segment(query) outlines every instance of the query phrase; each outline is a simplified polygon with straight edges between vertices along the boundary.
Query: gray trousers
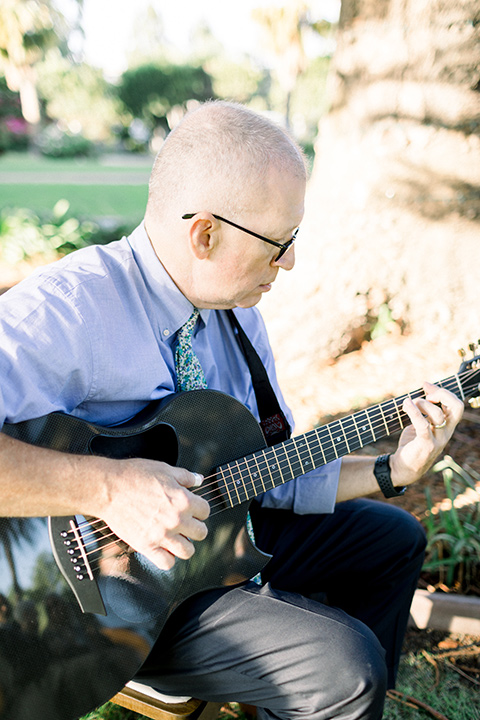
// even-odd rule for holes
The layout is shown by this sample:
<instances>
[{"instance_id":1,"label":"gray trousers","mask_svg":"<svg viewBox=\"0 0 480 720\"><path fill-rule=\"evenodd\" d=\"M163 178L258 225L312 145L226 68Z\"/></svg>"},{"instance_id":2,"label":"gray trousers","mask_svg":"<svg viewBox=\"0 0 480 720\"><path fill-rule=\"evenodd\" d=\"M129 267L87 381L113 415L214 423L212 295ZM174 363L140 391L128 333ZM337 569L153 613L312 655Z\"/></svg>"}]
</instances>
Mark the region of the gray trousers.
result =
<instances>
[{"instance_id":1,"label":"gray trousers","mask_svg":"<svg viewBox=\"0 0 480 720\"><path fill-rule=\"evenodd\" d=\"M365 500L340 503L333 515L296 516L288 511L264 510L253 503L252 516L258 548L275 555L263 573L266 583L262 588L252 582L239 588L208 591L185 602L173 615L139 674L141 678L167 693L192 696L213 701L237 701L257 706L259 718L306 719L381 720L386 687L393 685L411 601L422 563L425 539L419 524L407 513L392 505ZM306 596L325 592L329 605Z\"/></svg>"}]
</instances>

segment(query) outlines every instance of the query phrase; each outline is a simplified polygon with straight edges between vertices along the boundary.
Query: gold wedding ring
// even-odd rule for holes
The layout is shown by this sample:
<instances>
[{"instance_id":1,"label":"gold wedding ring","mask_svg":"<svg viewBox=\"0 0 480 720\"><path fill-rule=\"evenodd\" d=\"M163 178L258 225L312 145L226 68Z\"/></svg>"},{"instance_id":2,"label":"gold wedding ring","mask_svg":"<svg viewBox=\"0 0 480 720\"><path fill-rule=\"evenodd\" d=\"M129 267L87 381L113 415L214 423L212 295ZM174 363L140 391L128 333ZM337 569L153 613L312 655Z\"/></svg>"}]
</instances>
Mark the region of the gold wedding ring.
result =
<instances>
[{"instance_id":1,"label":"gold wedding ring","mask_svg":"<svg viewBox=\"0 0 480 720\"><path fill-rule=\"evenodd\" d=\"M444 420L441 424L432 426L436 429L440 429L446 426L446 424L447 422L445 418Z\"/></svg>"}]
</instances>

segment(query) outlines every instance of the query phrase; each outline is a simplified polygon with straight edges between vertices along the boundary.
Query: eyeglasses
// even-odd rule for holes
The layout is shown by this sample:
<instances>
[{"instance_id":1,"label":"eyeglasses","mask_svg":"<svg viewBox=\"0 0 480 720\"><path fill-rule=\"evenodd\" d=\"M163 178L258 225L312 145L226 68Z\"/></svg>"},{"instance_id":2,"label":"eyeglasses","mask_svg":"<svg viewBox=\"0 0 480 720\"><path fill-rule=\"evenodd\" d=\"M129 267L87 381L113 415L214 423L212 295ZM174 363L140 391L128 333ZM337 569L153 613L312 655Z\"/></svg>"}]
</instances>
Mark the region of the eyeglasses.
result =
<instances>
[{"instance_id":1,"label":"eyeglasses","mask_svg":"<svg viewBox=\"0 0 480 720\"><path fill-rule=\"evenodd\" d=\"M285 243L280 243L265 237L255 232L249 230L237 224L222 217L212 213L213 217L234 227L261 240L279 248L280 248L280 251L273 261L278 262L283 255L284 255L294 242L296 240L299 228L295 230L291 238ZM182 219L190 219L199 213L190 213L182 215Z\"/></svg>"}]
</instances>

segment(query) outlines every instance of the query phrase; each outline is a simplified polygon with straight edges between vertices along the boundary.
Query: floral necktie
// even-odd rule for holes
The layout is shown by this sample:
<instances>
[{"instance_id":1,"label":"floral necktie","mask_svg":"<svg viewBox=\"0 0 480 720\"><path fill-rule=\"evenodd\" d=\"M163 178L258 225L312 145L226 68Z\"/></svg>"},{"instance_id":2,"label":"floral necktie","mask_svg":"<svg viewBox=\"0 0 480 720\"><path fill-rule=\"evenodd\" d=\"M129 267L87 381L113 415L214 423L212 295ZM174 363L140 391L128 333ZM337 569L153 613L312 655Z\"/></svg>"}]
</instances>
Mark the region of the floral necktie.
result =
<instances>
[{"instance_id":1,"label":"floral necktie","mask_svg":"<svg viewBox=\"0 0 480 720\"><path fill-rule=\"evenodd\" d=\"M178 330L177 335L178 342L175 355L175 359L178 391L187 391L207 388L205 376L199 360L192 347L192 341L193 331L199 317L199 312L196 307L192 314L185 324ZM247 531L253 543L254 541L254 533L249 511L247 514ZM257 584L262 585L260 573L251 579Z\"/></svg>"},{"instance_id":2,"label":"floral necktie","mask_svg":"<svg viewBox=\"0 0 480 720\"><path fill-rule=\"evenodd\" d=\"M199 310L195 307L193 313L184 325L178 330L177 335L178 344L176 350L175 359L177 379L178 391L187 391L207 388L205 376L199 360L192 347L192 341L193 331L199 317Z\"/></svg>"}]
</instances>

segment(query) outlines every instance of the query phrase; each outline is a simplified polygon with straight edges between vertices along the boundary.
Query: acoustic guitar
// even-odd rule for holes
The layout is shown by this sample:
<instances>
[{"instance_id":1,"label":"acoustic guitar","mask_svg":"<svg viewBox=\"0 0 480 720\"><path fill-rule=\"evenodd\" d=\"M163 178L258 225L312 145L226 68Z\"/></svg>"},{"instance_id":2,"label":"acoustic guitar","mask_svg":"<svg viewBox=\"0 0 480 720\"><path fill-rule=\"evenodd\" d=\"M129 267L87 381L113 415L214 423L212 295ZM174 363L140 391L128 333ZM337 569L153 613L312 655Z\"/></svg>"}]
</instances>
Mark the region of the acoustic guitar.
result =
<instances>
[{"instance_id":1,"label":"acoustic guitar","mask_svg":"<svg viewBox=\"0 0 480 720\"><path fill-rule=\"evenodd\" d=\"M196 551L189 561L178 560L170 571L162 571L115 536L102 520L86 517L0 518L0 720L73 720L109 700L135 675L161 632L168 617L186 598L212 587L236 585L256 575L270 559L251 544L245 525L250 500L266 491L388 435L401 431L410 421L401 406L406 395L386 401L268 448L255 417L236 399L213 390L200 390L174 395L161 402L148 405L134 420L120 426L103 427L58 413L3 427L3 432L28 443L70 453L103 455L113 458L143 457L165 461L205 475L203 486L195 490L211 504L207 539L196 544ZM465 400L480 392L480 365L477 358L463 364L458 373L438 384ZM419 389L407 395L415 399L424 395Z\"/></svg>"}]
</instances>

